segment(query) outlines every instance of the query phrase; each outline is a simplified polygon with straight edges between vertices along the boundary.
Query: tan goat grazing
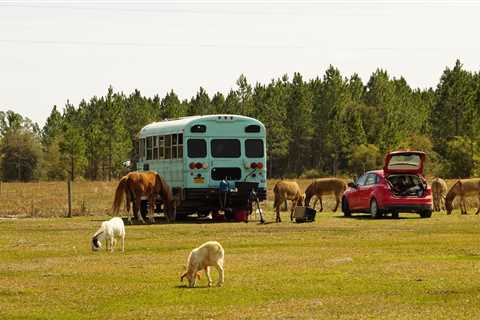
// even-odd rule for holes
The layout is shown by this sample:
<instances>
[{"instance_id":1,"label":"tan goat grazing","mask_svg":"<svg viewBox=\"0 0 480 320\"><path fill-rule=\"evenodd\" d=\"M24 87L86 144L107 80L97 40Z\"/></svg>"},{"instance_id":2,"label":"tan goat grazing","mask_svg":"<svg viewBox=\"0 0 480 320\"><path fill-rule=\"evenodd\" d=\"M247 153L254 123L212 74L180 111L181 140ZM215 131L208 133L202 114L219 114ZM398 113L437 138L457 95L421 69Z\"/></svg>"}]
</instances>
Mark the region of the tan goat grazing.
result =
<instances>
[{"instance_id":1,"label":"tan goat grazing","mask_svg":"<svg viewBox=\"0 0 480 320\"><path fill-rule=\"evenodd\" d=\"M224 250L220 243L216 241L209 241L192 250L189 255L187 261L187 269L184 274L182 274L180 279L182 282L185 277L189 280L189 287L194 287L196 283L196 279L199 278L199 272L204 269L208 280L208 286L212 286L212 281L209 267L212 266L216 268L219 274L219 279L216 286L222 286L224 282Z\"/></svg>"},{"instance_id":2,"label":"tan goat grazing","mask_svg":"<svg viewBox=\"0 0 480 320\"><path fill-rule=\"evenodd\" d=\"M445 199L447 192L447 186L446 182L442 179L437 177L437 178L433 179L431 185L433 200L433 206L434 211L440 211L445 209Z\"/></svg>"},{"instance_id":3,"label":"tan goat grazing","mask_svg":"<svg viewBox=\"0 0 480 320\"><path fill-rule=\"evenodd\" d=\"M276 183L273 190L274 194L274 207L276 211L276 222L281 222L280 212L280 208L287 200L291 200L292 202L291 212L290 219L293 220L293 215L295 208L297 205L301 206L303 201L303 195L300 190L298 183L294 181L287 181L281 180Z\"/></svg>"},{"instance_id":4,"label":"tan goat grazing","mask_svg":"<svg viewBox=\"0 0 480 320\"><path fill-rule=\"evenodd\" d=\"M336 203L335 207L332 211L336 212L340 202L343 194L347 188L347 184L343 180L336 178L322 178L314 181L308 186L305 192L305 206L309 207L311 198L315 196L319 199L320 203L320 212L323 211L322 195L333 193L336 199ZM316 200L314 206L314 208L316 204Z\"/></svg>"}]
</instances>

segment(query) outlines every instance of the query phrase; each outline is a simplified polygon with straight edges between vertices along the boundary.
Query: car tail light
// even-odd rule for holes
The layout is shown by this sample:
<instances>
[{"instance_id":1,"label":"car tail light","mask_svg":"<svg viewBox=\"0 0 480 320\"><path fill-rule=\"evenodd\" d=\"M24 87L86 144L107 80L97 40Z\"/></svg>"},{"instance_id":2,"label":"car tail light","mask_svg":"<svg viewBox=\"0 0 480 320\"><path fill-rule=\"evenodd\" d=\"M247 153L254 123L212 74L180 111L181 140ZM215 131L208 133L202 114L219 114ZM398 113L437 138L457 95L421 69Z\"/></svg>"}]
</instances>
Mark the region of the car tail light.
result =
<instances>
[{"instance_id":1,"label":"car tail light","mask_svg":"<svg viewBox=\"0 0 480 320\"><path fill-rule=\"evenodd\" d=\"M202 163L199 162L195 164L195 168L197 169L201 169L203 167Z\"/></svg>"},{"instance_id":2,"label":"car tail light","mask_svg":"<svg viewBox=\"0 0 480 320\"><path fill-rule=\"evenodd\" d=\"M257 163L254 163L254 162L250 164L250 167L253 169L257 168Z\"/></svg>"},{"instance_id":3,"label":"car tail light","mask_svg":"<svg viewBox=\"0 0 480 320\"><path fill-rule=\"evenodd\" d=\"M260 162L257 164L257 168L261 170L263 167L263 163Z\"/></svg>"},{"instance_id":4,"label":"car tail light","mask_svg":"<svg viewBox=\"0 0 480 320\"><path fill-rule=\"evenodd\" d=\"M193 162L189 164L189 168L193 170L194 168L195 170L195 162L194 164Z\"/></svg>"}]
</instances>

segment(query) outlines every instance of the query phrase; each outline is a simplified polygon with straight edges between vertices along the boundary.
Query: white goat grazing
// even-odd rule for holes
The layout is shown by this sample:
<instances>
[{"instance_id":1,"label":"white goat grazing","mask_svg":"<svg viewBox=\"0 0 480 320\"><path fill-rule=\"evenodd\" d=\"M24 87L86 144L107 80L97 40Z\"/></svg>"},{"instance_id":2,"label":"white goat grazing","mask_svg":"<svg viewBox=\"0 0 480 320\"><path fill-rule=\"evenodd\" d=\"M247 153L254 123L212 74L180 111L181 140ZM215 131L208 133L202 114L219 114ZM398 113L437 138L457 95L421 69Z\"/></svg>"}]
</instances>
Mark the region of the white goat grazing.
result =
<instances>
[{"instance_id":1,"label":"white goat grazing","mask_svg":"<svg viewBox=\"0 0 480 320\"><path fill-rule=\"evenodd\" d=\"M91 243L93 251L97 251L101 246L101 241L105 239L106 246L106 250L114 251L115 237L119 237L122 242L122 252L124 252L125 230L124 224L122 219L118 217L115 217L107 221L102 222L101 226L93 236Z\"/></svg>"},{"instance_id":2,"label":"white goat grazing","mask_svg":"<svg viewBox=\"0 0 480 320\"><path fill-rule=\"evenodd\" d=\"M212 286L212 281L209 267L212 266L216 268L219 274L219 278L217 286L222 286L224 282L224 250L220 243L213 241L209 241L192 250L188 256L187 265L187 269L183 275L182 275L180 280L182 281L186 276L189 282L189 287L194 287L196 282L196 278L199 277L199 272L204 269L208 279L208 286Z\"/></svg>"}]
</instances>

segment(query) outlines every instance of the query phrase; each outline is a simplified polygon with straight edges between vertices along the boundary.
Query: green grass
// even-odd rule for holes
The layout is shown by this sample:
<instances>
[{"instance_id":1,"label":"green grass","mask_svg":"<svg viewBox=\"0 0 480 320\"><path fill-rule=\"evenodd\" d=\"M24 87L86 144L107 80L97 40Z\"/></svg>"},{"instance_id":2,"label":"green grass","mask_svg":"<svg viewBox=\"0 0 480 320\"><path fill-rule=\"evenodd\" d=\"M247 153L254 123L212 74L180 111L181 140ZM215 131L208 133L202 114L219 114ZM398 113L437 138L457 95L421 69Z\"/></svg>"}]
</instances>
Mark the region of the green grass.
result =
<instances>
[{"instance_id":1,"label":"green grass","mask_svg":"<svg viewBox=\"0 0 480 320\"><path fill-rule=\"evenodd\" d=\"M221 223L127 226L126 253L91 252L89 240L105 217L90 217L0 220L0 319L474 319L480 317L480 248L479 244L480 216L437 213L430 219L419 219L418 215L402 214L400 220L359 218L345 219L338 214L320 213L315 223L297 224L286 222L288 214L284 211L282 224ZM225 285L221 288L208 288L203 276L199 288L188 289L179 280L189 250L208 240L218 240L225 247ZM273 214L268 211L268 220L273 221ZM217 277L216 270L211 270L215 282Z\"/></svg>"}]
</instances>

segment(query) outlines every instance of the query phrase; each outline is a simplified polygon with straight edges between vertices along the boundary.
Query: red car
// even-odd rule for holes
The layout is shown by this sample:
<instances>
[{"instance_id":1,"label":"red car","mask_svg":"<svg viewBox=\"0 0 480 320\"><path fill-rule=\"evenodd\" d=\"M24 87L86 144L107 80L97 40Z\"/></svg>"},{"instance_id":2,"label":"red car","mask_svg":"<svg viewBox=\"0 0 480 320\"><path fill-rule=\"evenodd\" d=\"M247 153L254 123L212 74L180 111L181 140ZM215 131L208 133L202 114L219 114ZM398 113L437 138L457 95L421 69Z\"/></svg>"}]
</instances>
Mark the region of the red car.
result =
<instances>
[{"instance_id":1,"label":"red car","mask_svg":"<svg viewBox=\"0 0 480 320\"><path fill-rule=\"evenodd\" d=\"M420 151L396 151L390 153L386 156L383 170L378 170L366 172L353 183L349 183L348 188L344 194L342 200L342 210L345 216L351 216L351 213L360 212L370 213L373 218L379 218L386 214L392 214L393 217L398 218L399 212L414 212L419 213L422 218L427 218L431 217L432 211L432 194L431 187L427 185L423 172L426 155Z\"/></svg>"}]
</instances>

